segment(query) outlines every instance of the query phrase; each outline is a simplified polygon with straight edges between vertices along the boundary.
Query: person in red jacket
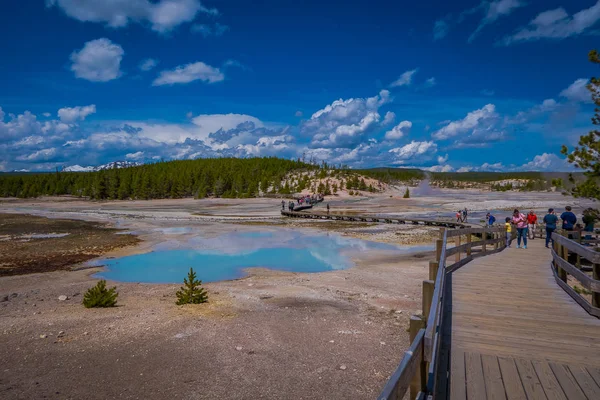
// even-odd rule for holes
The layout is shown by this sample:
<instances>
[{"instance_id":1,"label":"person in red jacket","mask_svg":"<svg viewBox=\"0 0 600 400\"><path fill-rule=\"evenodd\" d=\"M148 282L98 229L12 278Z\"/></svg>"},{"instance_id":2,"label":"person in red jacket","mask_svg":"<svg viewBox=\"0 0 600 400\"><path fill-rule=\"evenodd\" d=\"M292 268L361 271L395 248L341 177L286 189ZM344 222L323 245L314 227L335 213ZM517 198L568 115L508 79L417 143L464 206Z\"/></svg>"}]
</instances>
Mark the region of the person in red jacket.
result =
<instances>
[{"instance_id":1,"label":"person in red jacket","mask_svg":"<svg viewBox=\"0 0 600 400\"><path fill-rule=\"evenodd\" d=\"M528 230L528 235L530 239L534 239L535 237L535 231L537 227L537 216L532 209L527 216Z\"/></svg>"}]
</instances>

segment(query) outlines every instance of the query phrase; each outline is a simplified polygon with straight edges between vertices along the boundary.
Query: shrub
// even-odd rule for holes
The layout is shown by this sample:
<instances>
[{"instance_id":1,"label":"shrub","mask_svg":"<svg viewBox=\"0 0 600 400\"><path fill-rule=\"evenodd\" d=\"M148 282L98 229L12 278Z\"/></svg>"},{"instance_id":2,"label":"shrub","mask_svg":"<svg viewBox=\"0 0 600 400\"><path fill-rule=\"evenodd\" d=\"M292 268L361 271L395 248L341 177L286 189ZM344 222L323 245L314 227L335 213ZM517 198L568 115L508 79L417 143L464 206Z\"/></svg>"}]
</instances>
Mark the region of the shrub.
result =
<instances>
[{"instance_id":1,"label":"shrub","mask_svg":"<svg viewBox=\"0 0 600 400\"><path fill-rule=\"evenodd\" d=\"M115 287L107 289L105 280L100 280L95 286L87 290L85 294L84 293L83 304L86 308L98 308L112 307L116 306L118 294Z\"/></svg>"},{"instance_id":2,"label":"shrub","mask_svg":"<svg viewBox=\"0 0 600 400\"><path fill-rule=\"evenodd\" d=\"M207 293L205 289L201 287L202 281L196 279L196 274L191 267L187 277L188 278L184 278L184 286L181 287L179 291L176 292L177 300L176 305L190 304L197 304L204 303L208 301L208 297Z\"/></svg>"},{"instance_id":3,"label":"shrub","mask_svg":"<svg viewBox=\"0 0 600 400\"><path fill-rule=\"evenodd\" d=\"M406 188L405 195L404 193L403 198L410 198L410 192L408 188Z\"/></svg>"}]
</instances>

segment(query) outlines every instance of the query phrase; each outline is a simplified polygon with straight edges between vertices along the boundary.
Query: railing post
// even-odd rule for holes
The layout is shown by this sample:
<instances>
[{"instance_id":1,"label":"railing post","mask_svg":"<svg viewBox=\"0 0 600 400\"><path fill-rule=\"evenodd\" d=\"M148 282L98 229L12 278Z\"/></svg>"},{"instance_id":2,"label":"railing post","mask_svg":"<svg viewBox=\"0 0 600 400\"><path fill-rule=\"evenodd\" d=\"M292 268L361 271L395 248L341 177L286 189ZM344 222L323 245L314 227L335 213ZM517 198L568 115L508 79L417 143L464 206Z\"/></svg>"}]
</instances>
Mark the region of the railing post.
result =
<instances>
[{"instance_id":1,"label":"railing post","mask_svg":"<svg viewBox=\"0 0 600 400\"><path fill-rule=\"evenodd\" d=\"M494 243L494 250L498 250L499 244L497 240L498 238L498 236L496 232L494 232L493 231L492 236Z\"/></svg>"},{"instance_id":2,"label":"railing post","mask_svg":"<svg viewBox=\"0 0 600 400\"><path fill-rule=\"evenodd\" d=\"M577 252L577 256L576 267L579 269L581 269L581 257ZM582 244L582 240L583 236L582 231L579 231L579 235L578 242L580 244Z\"/></svg>"},{"instance_id":3,"label":"railing post","mask_svg":"<svg viewBox=\"0 0 600 400\"><path fill-rule=\"evenodd\" d=\"M461 235L455 237L455 246L457 247L461 245ZM461 258L460 257L460 251L458 251L455 255L455 262L459 262Z\"/></svg>"},{"instance_id":4,"label":"railing post","mask_svg":"<svg viewBox=\"0 0 600 400\"><path fill-rule=\"evenodd\" d=\"M559 257L561 257L566 260L568 261L568 250L566 246L562 246L558 241L555 241L555 251ZM566 271L562 269L559 265L555 263L557 274L562 281L567 282L567 275ZM566 237L563 231L560 236Z\"/></svg>"},{"instance_id":5,"label":"railing post","mask_svg":"<svg viewBox=\"0 0 600 400\"><path fill-rule=\"evenodd\" d=\"M428 319L433 297L435 282L432 280L423 280L422 307L423 317L426 321Z\"/></svg>"},{"instance_id":6,"label":"railing post","mask_svg":"<svg viewBox=\"0 0 600 400\"><path fill-rule=\"evenodd\" d=\"M433 280L435 281L439 267L439 262L435 261L430 261L429 264L429 280Z\"/></svg>"},{"instance_id":7,"label":"railing post","mask_svg":"<svg viewBox=\"0 0 600 400\"><path fill-rule=\"evenodd\" d=\"M600 308L600 293L596 292L592 292L592 306ZM600 281L600 264L593 264L593 279L597 281Z\"/></svg>"},{"instance_id":8,"label":"railing post","mask_svg":"<svg viewBox=\"0 0 600 400\"><path fill-rule=\"evenodd\" d=\"M468 245L467 247L466 254L467 256L471 256L472 252L471 244L472 238L472 236L470 232L468 235L467 233L466 241Z\"/></svg>"},{"instance_id":9,"label":"railing post","mask_svg":"<svg viewBox=\"0 0 600 400\"><path fill-rule=\"evenodd\" d=\"M441 256L443 243L443 239L437 239L436 242L436 260L440 265L444 265L444 261L446 260L441 260Z\"/></svg>"},{"instance_id":10,"label":"railing post","mask_svg":"<svg viewBox=\"0 0 600 400\"><path fill-rule=\"evenodd\" d=\"M487 230L484 228L482 235L483 242L482 249L483 254L485 254L487 251Z\"/></svg>"},{"instance_id":11,"label":"railing post","mask_svg":"<svg viewBox=\"0 0 600 400\"><path fill-rule=\"evenodd\" d=\"M410 384L410 399L415 400L419 392L423 390L425 386L423 384L424 379L423 374L424 373L423 369L424 361L422 361L421 366L416 372ZM411 316L410 321L409 329L409 333L410 343L412 343L419 331L421 329L425 328L425 320L417 316ZM423 351L423 346L420 347L421 351Z\"/></svg>"}]
</instances>

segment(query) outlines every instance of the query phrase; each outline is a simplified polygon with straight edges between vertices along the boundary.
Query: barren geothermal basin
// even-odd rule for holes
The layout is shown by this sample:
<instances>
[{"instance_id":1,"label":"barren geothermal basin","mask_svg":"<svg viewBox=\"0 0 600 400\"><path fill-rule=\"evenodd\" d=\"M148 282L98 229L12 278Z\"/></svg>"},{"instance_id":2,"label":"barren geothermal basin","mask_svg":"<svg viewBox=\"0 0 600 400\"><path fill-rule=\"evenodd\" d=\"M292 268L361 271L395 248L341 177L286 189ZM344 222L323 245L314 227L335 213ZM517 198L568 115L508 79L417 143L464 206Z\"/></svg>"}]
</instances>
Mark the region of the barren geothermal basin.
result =
<instances>
[{"instance_id":1,"label":"barren geothermal basin","mask_svg":"<svg viewBox=\"0 0 600 400\"><path fill-rule=\"evenodd\" d=\"M433 250L433 246L399 246L373 242L304 230L300 232L287 229L280 229L271 231L230 232L216 237L194 237L186 242L170 241L161 243L155 246L154 251L112 259L95 260L92 265L104 265L105 270L95 275L95 277L124 282L159 283L181 283L191 266L203 282L212 282L237 279L246 276L246 269L258 267L291 272L311 273L345 269L355 266L351 258L365 252L375 251L382 255L399 256L410 253Z\"/></svg>"}]
</instances>

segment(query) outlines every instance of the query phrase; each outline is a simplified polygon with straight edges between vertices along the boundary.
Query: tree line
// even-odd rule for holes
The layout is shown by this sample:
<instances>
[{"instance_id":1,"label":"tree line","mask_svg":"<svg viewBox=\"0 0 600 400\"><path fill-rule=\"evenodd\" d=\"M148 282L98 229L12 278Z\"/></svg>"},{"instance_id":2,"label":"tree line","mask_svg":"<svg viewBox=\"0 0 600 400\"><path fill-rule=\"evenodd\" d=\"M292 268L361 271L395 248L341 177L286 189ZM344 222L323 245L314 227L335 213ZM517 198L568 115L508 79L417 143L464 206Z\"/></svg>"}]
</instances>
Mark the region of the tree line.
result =
<instances>
[{"instance_id":1,"label":"tree line","mask_svg":"<svg viewBox=\"0 0 600 400\"><path fill-rule=\"evenodd\" d=\"M92 172L65 172L25 174L0 174L0 196L28 198L41 196L70 195L100 200L109 199L153 199L190 197L203 198L211 196L229 198L255 197L260 193L280 193L287 175L293 171L306 171L317 170L321 167L295 160L267 157L246 159L226 158L183 160L161 162L133 167Z\"/></svg>"}]
</instances>

